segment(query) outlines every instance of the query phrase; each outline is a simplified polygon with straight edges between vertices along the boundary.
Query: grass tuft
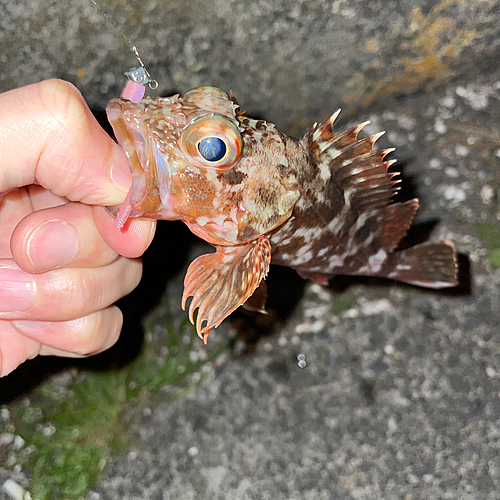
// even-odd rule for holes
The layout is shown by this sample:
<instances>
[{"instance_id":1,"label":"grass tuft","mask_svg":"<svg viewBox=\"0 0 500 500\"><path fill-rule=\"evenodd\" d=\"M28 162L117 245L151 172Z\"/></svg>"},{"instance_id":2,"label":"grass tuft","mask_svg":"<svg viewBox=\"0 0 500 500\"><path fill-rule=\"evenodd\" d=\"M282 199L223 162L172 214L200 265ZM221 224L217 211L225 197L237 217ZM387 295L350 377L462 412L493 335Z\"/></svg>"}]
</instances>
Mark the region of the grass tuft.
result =
<instances>
[{"instance_id":1,"label":"grass tuft","mask_svg":"<svg viewBox=\"0 0 500 500\"><path fill-rule=\"evenodd\" d=\"M500 267L500 225L497 225L489 223L474 224L474 230L476 234L481 240L490 252L489 260L491 265L495 267Z\"/></svg>"},{"instance_id":2,"label":"grass tuft","mask_svg":"<svg viewBox=\"0 0 500 500\"><path fill-rule=\"evenodd\" d=\"M166 324L167 340L160 357L153 335L147 334L141 354L127 366L116 371L77 373L67 388L65 397L51 386L49 382L37 389L32 398L36 403L17 402L9 406L11 417L15 430L26 442L23 452L16 456L16 462L32 473L29 490L34 500L75 500L84 499L89 488L96 483L101 472L112 455L127 445L128 422L131 416L145 407L150 396L168 386L177 386L174 391L169 391L169 398L177 397L187 389L178 386L188 375L197 371L206 363L212 361L226 348L227 344L223 344L202 359L198 356L190 356L195 342L200 342L193 327L186 319L177 329L169 316ZM146 325L146 332L151 332L154 326L152 319Z\"/></svg>"}]
</instances>

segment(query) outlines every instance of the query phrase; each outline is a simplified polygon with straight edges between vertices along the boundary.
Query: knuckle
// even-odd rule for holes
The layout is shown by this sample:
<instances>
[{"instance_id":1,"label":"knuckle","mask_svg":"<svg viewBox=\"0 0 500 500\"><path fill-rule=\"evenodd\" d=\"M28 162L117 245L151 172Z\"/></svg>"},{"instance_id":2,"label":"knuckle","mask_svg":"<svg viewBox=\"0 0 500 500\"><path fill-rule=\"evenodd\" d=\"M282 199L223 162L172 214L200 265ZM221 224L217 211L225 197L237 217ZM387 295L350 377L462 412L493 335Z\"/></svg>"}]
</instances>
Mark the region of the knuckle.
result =
<instances>
[{"instance_id":1,"label":"knuckle","mask_svg":"<svg viewBox=\"0 0 500 500\"><path fill-rule=\"evenodd\" d=\"M79 322L78 343L74 349L77 354L88 355L95 353L102 342L103 331L99 320L100 312L91 316L91 321L89 317L81 318Z\"/></svg>"},{"instance_id":2,"label":"knuckle","mask_svg":"<svg viewBox=\"0 0 500 500\"><path fill-rule=\"evenodd\" d=\"M75 329L78 330L78 345L75 346L74 352L83 355L92 355L103 351L114 345L119 336L123 322L123 317L120 310L115 305L102 311L100 311L89 316L75 320Z\"/></svg>"},{"instance_id":3,"label":"knuckle","mask_svg":"<svg viewBox=\"0 0 500 500\"><path fill-rule=\"evenodd\" d=\"M58 123L68 127L80 118L82 113L86 113L86 107L84 99L78 89L72 84L63 80L51 79L39 83L38 93L40 101L50 113L56 119Z\"/></svg>"},{"instance_id":4,"label":"knuckle","mask_svg":"<svg viewBox=\"0 0 500 500\"><path fill-rule=\"evenodd\" d=\"M138 285L141 279L142 275L142 261L139 259L127 259L127 276L126 283L128 284L128 288L126 293L128 293L135 289Z\"/></svg>"}]
</instances>

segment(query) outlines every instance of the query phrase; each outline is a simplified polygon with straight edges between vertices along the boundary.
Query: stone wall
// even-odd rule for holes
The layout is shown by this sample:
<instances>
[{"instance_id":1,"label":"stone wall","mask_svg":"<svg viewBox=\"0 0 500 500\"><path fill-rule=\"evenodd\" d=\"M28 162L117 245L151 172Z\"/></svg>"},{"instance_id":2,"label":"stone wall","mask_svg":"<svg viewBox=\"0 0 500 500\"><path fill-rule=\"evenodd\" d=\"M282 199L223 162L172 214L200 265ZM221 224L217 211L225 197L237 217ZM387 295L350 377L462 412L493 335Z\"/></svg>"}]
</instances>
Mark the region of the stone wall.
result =
<instances>
[{"instance_id":1,"label":"stone wall","mask_svg":"<svg viewBox=\"0 0 500 500\"><path fill-rule=\"evenodd\" d=\"M162 95L186 91L195 86L210 84L233 90L244 109L275 122L287 131L297 133L341 105L345 116L362 114L360 108L374 108L388 96L433 91L437 85L466 74L471 78L494 67L500 53L500 1L496 0L370 0L301 0L295 1L275 0L172 0L165 2L150 0L120 2L99 0L100 7L109 14L107 20L90 0L44 0L19 2L0 0L1 91L51 77L57 77L72 81L82 92L92 106L101 108L120 91L124 81L123 72L137 63L120 32L138 46L150 72L160 83L158 93Z\"/></svg>"}]
</instances>

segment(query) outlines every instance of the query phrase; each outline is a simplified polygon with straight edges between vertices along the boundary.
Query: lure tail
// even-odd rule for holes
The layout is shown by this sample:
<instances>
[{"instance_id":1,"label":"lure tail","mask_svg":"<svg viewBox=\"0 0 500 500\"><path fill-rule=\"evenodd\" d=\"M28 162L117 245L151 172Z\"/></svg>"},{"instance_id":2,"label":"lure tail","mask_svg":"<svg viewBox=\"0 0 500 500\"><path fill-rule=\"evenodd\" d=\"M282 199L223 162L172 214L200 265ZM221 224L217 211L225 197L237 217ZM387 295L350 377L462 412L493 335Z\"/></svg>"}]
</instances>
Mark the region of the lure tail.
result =
<instances>
[{"instance_id":1,"label":"lure tail","mask_svg":"<svg viewBox=\"0 0 500 500\"><path fill-rule=\"evenodd\" d=\"M437 243L426 243L419 245L400 251L394 253L393 256L395 262L391 272L387 273L387 277L393 279L414 285L431 288L440 288L453 287L457 285L457 267L455 251L452 243L448 241Z\"/></svg>"}]
</instances>

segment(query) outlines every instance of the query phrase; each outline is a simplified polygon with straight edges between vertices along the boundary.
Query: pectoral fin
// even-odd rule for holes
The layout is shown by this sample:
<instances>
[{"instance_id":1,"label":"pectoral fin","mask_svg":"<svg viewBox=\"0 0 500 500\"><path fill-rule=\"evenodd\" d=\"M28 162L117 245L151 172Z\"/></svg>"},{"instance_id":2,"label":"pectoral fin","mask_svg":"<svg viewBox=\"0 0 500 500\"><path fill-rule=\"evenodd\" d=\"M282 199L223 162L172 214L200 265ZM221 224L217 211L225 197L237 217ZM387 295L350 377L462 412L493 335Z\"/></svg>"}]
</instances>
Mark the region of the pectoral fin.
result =
<instances>
[{"instance_id":1,"label":"pectoral fin","mask_svg":"<svg viewBox=\"0 0 500 500\"><path fill-rule=\"evenodd\" d=\"M262 314L267 314L265 307L267 300L267 286L265 281L261 281L259 285L254 292L242 306L242 307L248 311L261 313Z\"/></svg>"},{"instance_id":2,"label":"pectoral fin","mask_svg":"<svg viewBox=\"0 0 500 500\"><path fill-rule=\"evenodd\" d=\"M193 296L189 309L189 320L194 324L194 313L197 308L196 328L199 336L206 342L210 330L217 327L224 319L251 296L263 278L267 275L271 258L271 246L269 240L266 236L262 236L257 239L245 244L233 246L216 246L216 252L198 257L189 267L184 282L184 290L181 307L185 308L188 297Z\"/></svg>"}]
</instances>

